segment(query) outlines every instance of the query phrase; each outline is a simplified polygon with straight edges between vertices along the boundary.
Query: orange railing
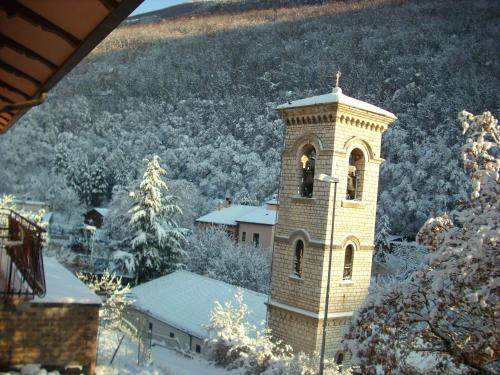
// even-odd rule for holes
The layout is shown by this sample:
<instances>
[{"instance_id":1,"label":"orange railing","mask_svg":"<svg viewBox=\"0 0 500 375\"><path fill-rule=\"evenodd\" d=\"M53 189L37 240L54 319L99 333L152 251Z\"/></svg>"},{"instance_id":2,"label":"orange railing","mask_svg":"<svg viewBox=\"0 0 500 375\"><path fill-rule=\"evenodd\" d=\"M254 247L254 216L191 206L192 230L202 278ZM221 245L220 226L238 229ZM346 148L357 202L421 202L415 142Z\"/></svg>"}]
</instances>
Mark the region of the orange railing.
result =
<instances>
[{"instance_id":1,"label":"orange railing","mask_svg":"<svg viewBox=\"0 0 500 375\"><path fill-rule=\"evenodd\" d=\"M0 298L4 298L21 297L30 298L35 295L40 296L44 296L46 291L42 252L43 243L45 230L31 221L9 209L0 209Z\"/></svg>"}]
</instances>

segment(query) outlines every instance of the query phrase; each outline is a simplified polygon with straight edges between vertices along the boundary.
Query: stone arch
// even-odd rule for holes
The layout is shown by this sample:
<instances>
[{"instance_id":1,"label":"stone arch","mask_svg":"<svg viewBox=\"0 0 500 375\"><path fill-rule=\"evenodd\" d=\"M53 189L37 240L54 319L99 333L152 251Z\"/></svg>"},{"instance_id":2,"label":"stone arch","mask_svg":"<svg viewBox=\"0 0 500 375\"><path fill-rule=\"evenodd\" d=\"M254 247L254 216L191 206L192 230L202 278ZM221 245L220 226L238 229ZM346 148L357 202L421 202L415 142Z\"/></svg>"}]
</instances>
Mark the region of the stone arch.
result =
<instances>
[{"instance_id":1,"label":"stone arch","mask_svg":"<svg viewBox=\"0 0 500 375\"><path fill-rule=\"evenodd\" d=\"M324 150L324 147L322 142L320 138L316 135L312 133L307 133L298 138L294 143L292 147L294 151L297 158L299 157L303 147L307 145L307 144L311 144L315 149L317 153L318 154Z\"/></svg>"},{"instance_id":2,"label":"stone arch","mask_svg":"<svg viewBox=\"0 0 500 375\"><path fill-rule=\"evenodd\" d=\"M343 280L349 281L352 280L354 271L354 259L356 255L357 251L360 247L359 242L354 236L350 236L345 239L342 247L343 253Z\"/></svg>"},{"instance_id":3,"label":"stone arch","mask_svg":"<svg viewBox=\"0 0 500 375\"><path fill-rule=\"evenodd\" d=\"M306 247L311 245L311 237L309 233L305 230L304 229L300 229L295 231L289 236L289 242L295 245L298 240L303 240Z\"/></svg>"},{"instance_id":4,"label":"stone arch","mask_svg":"<svg viewBox=\"0 0 500 375\"><path fill-rule=\"evenodd\" d=\"M349 244L353 244L355 252L360 249L361 245L361 244L358 238L352 235L348 235L350 236L347 236L342 240L341 245L342 250L344 250Z\"/></svg>"},{"instance_id":5,"label":"stone arch","mask_svg":"<svg viewBox=\"0 0 500 375\"><path fill-rule=\"evenodd\" d=\"M354 148L359 148L363 153L366 161L370 161L375 158L375 155L369 143L363 139L359 137L352 137L352 138L345 142L344 145L344 150L348 156Z\"/></svg>"}]
</instances>

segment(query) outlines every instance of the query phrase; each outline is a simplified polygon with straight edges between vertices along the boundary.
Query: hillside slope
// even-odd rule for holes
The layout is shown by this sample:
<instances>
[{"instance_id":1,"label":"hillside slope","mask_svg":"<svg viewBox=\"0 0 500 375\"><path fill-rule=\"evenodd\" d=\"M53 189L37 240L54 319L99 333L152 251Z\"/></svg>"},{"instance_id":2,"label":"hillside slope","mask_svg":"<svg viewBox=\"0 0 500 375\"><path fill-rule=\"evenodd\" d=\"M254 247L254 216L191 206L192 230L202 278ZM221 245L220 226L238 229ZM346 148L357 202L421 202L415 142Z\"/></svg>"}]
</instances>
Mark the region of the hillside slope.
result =
<instances>
[{"instance_id":1,"label":"hillside slope","mask_svg":"<svg viewBox=\"0 0 500 375\"><path fill-rule=\"evenodd\" d=\"M329 92L333 83L332 75L338 68L343 72L341 84L344 93L382 107L396 114L399 119L383 137L383 156L387 160L382 167L379 212L390 216L394 232L413 235L431 211L449 208L466 193L465 178L460 168L458 145L463 143L456 119L458 112L464 109L474 112L489 110L498 115L500 107L498 41L500 26L500 1L413 1L367 0L267 9L208 13L148 24L125 26L116 30L76 69L61 83L43 106L33 110L7 136L0 138L0 148L5 156L0 161L0 192L30 192L39 198L56 199L66 180L82 194L94 194L97 201L109 199L114 184L126 185L137 178L143 156L159 153L172 179L186 179L195 196L199 192L209 198L246 194L258 202L277 191L283 126L273 110L280 102Z\"/></svg>"}]
</instances>

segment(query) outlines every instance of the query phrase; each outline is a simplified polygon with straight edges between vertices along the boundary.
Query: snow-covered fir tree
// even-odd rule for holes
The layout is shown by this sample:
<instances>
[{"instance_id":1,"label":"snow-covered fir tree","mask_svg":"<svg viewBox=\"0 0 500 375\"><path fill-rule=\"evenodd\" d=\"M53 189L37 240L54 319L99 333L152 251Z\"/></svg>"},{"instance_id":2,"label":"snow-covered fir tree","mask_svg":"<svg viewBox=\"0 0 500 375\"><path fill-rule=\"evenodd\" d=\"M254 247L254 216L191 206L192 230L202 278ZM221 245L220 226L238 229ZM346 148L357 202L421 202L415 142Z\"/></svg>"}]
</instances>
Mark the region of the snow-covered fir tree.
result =
<instances>
[{"instance_id":1,"label":"snow-covered fir tree","mask_svg":"<svg viewBox=\"0 0 500 375\"><path fill-rule=\"evenodd\" d=\"M375 251L374 258L379 262L384 262L386 254L390 251L390 237L389 239L391 228L389 218L388 216L384 214L378 219L376 224L375 245Z\"/></svg>"},{"instance_id":2,"label":"snow-covered fir tree","mask_svg":"<svg viewBox=\"0 0 500 375\"><path fill-rule=\"evenodd\" d=\"M353 355L353 362L361 366L363 373L376 373L380 370L398 374L441 373L497 374L500 349L500 332L498 328L498 307L500 303L500 267L499 236L500 214L498 203L500 195L500 153L500 129L497 121L488 111L478 117L463 111L459 117L468 138L462 149L466 169L471 179L472 191L470 199L448 215L446 214L429 219L418 233L417 240L430 249L421 268L407 280L371 293L364 304L355 315L346 336L346 342Z\"/></svg>"},{"instance_id":3,"label":"snow-covered fir tree","mask_svg":"<svg viewBox=\"0 0 500 375\"><path fill-rule=\"evenodd\" d=\"M133 195L135 203L130 210L131 215L129 226L132 235L131 246L135 261L136 279L137 284L162 274L173 272L178 266L183 250L183 246L187 230L177 226L176 217L182 214L174 196L168 194L168 188L164 178L166 171L160 166L160 159L156 154L151 160L145 159L146 169L138 188Z\"/></svg>"}]
</instances>

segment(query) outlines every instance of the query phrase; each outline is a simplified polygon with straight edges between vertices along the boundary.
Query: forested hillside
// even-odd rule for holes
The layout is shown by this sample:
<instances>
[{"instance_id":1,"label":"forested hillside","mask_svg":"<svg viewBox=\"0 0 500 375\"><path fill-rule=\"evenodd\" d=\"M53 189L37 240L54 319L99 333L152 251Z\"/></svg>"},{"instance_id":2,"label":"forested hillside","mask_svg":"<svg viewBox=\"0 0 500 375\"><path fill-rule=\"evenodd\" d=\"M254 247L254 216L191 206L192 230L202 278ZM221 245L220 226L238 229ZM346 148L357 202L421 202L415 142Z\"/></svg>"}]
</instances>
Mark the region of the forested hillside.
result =
<instances>
[{"instance_id":1,"label":"forested hillside","mask_svg":"<svg viewBox=\"0 0 500 375\"><path fill-rule=\"evenodd\" d=\"M500 111L498 42L500 33L500 2L459 0L404 1L374 0L301 5L298 1L282 7L243 8L218 6L214 10L160 22L124 26L116 30L81 64L60 83L43 106L32 110L5 136L0 137L0 193L30 193L33 198L70 201L75 193L84 204L108 204L115 185L127 186L137 179L144 157L157 153L164 162L170 180L187 180L174 183L187 199L183 206L192 211L200 210L200 201L247 193L257 203L277 192L283 127L274 110L278 103L328 92L333 84L333 72L342 70L341 86L345 94L370 102L396 114L399 120L384 134L379 203L379 214L388 214L394 232L413 236L432 211L448 209L465 196L465 176L461 170L457 113L463 109L477 114L489 109L496 117Z\"/></svg>"}]
</instances>

